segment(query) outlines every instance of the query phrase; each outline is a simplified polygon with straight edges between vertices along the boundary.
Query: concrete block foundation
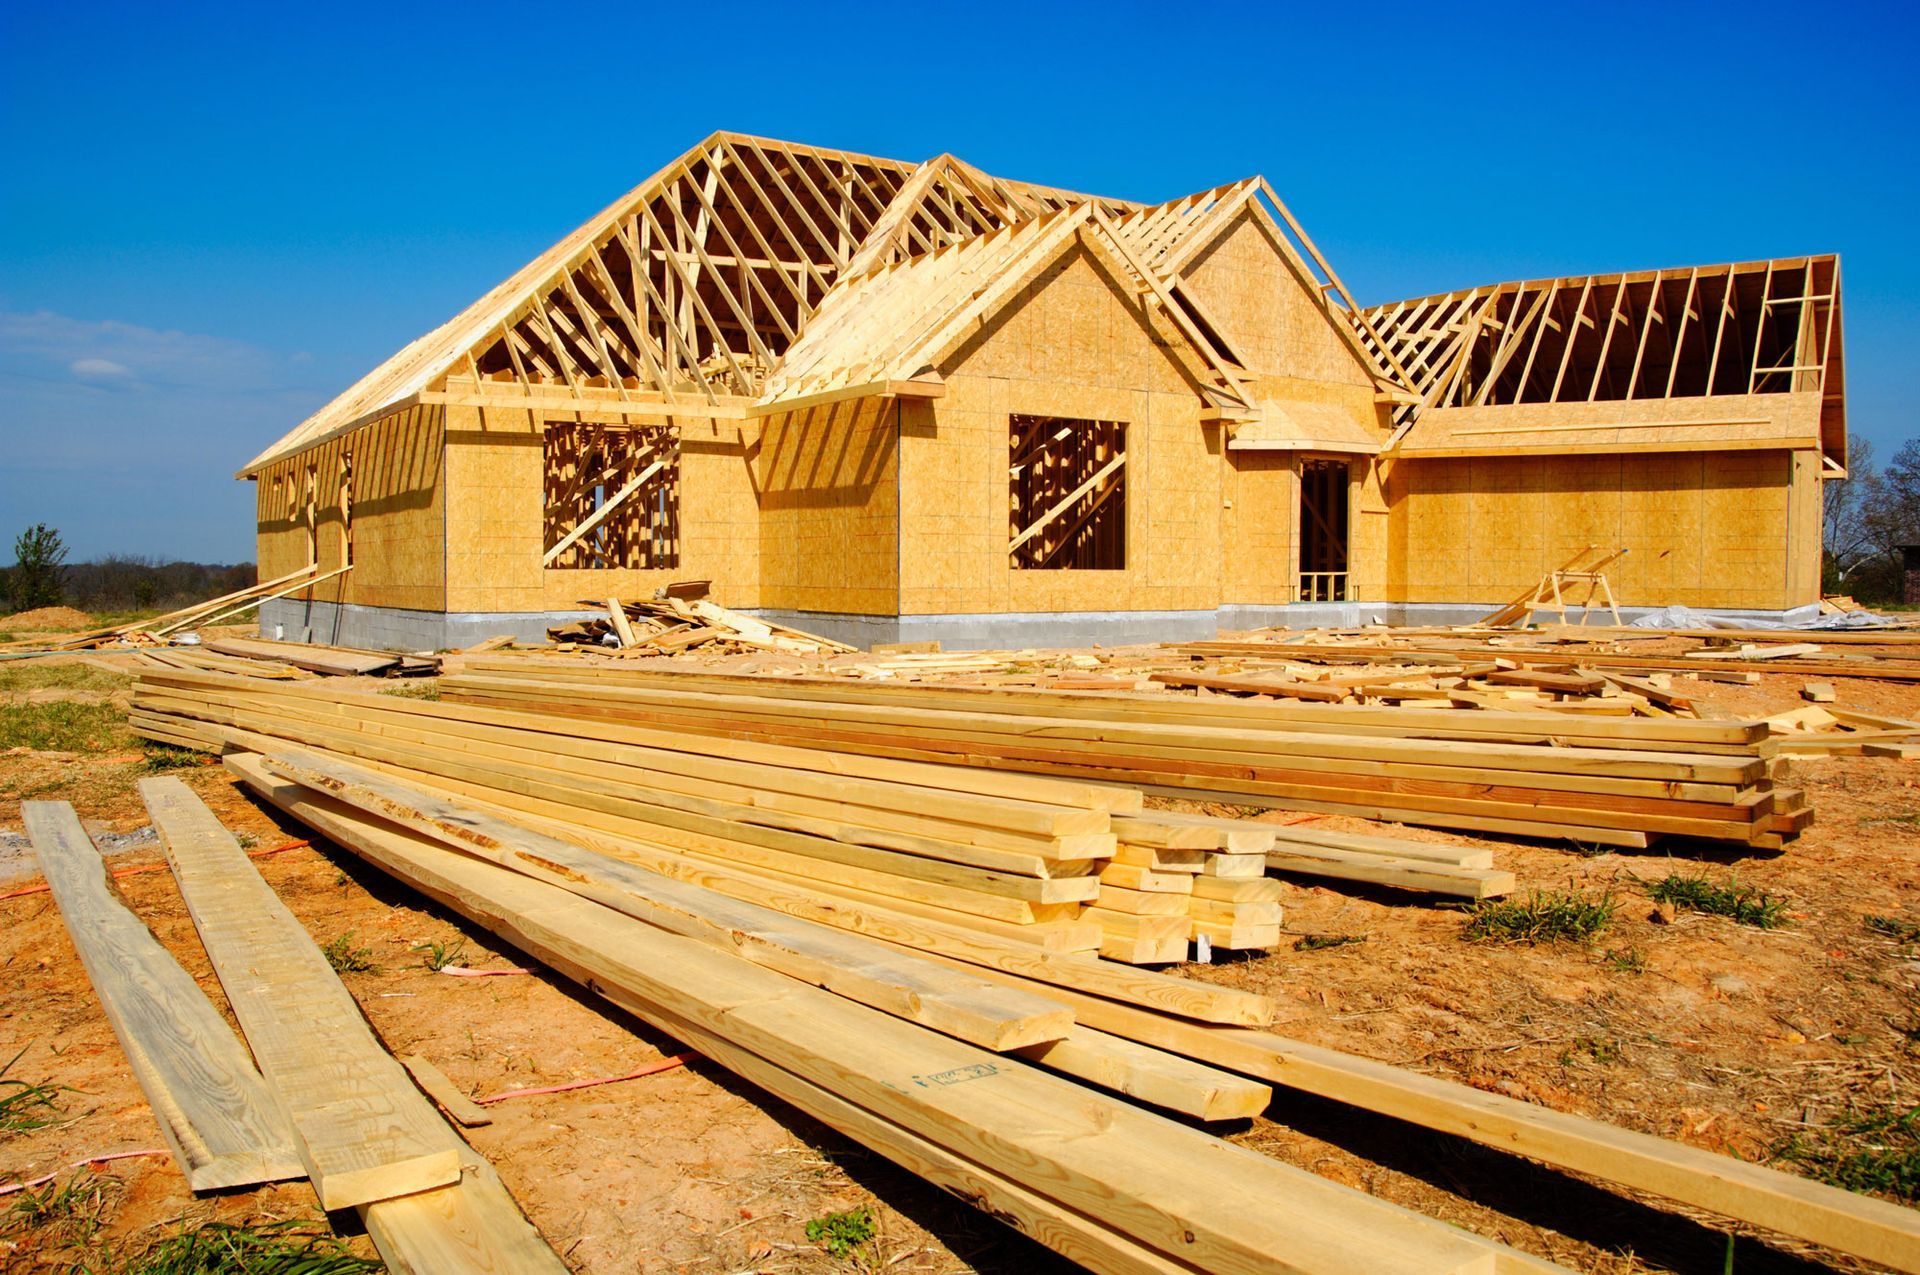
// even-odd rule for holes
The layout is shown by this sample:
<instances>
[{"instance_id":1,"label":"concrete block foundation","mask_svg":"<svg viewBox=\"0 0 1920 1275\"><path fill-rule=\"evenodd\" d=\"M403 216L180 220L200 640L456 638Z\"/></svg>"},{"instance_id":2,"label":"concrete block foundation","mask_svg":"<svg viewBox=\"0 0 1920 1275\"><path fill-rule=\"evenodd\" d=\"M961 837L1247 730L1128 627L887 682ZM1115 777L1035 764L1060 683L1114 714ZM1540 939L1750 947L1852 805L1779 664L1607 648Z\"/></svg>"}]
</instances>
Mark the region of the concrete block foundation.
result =
<instances>
[{"instance_id":1,"label":"concrete block foundation","mask_svg":"<svg viewBox=\"0 0 1920 1275\"><path fill-rule=\"evenodd\" d=\"M1404 627L1471 624L1501 603L1427 604L1352 602L1228 607L1199 611L1084 612L891 616L782 610L751 610L742 612L863 648L882 643L937 641L947 650L1006 650L1129 645L1200 640L1262 628ZM280 599L262 605L259 630L268 638L385 650L434 651L456 649L504 634L526 643L544 643L548 626L603 616L601 611L443 613ZM1779 621L1789 612L1729 611L1714 614L1733 622ZM1651 608L1621 607L1626 622L1649 613ZM1611 624L1611 614L1595 611L1588 623ZM1567 616L1576 625L1582 616L1576 607Z\"/></svg>"}]
</instances>

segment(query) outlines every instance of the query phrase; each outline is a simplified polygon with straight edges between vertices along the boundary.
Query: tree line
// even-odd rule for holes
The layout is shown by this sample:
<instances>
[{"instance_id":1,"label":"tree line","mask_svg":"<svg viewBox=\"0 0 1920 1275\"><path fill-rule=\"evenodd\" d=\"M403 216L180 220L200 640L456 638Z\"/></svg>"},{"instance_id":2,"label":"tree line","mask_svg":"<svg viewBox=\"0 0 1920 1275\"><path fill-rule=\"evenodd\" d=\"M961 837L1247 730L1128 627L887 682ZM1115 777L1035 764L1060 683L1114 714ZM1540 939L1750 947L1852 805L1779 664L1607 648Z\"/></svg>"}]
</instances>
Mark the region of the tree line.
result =
<instances>
[{"instance_id":1,"label":"tree line","mask_svg":"<svg viewBox=\"0 0 1920 1275\"><path fill-rule=\"evenodd\" d=\"M1867 438L1849 439L1848 478L1824 482L1824 548L1823 591L1830 595L1847 594L1868 605L1896 604L1902 600L1904 568L1900 545L1920 545L1920 439L1908 439L1883 468L1876 465L1875 449Z\"/></svg>"},{"instance_id":2,"label":"tree line","mask_svg":"<svg viewBox=\"0 0 1920 1275\"><path fill-rule=\"evenodd\" d=\"M67 563L68 552L57 530L38 523L15 538L14 564L0 571L0 615L65 604L87 612L115 613L142 610L170 610L249 587L256 581L254 563L212 564L165 560L149 556L117 554L86 563Z\"/></svg>"}]
</instances>

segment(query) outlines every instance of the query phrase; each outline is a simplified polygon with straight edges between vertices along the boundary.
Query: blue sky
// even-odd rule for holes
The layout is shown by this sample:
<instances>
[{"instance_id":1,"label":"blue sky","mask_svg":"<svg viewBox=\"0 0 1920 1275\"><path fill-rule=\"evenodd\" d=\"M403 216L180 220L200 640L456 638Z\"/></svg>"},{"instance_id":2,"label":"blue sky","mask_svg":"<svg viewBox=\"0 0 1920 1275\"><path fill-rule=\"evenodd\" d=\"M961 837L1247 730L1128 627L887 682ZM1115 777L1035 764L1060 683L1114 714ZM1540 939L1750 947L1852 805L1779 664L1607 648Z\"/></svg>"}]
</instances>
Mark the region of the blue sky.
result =
<instances>
[{"instance_id":1,"label":"blue sky","mask_svg":"<svg viewBox=\"0 0 1920 1275\"><path fill-rule=\"evenodd\" d=\"M1883 451L1920 432L1920 256L1912 247L1920 183L1920 78L1910 64L1917 22L1896 5L1301 6L1209 4L835 5L38 5L11 0L0 12L0 536L40 519L61 527L77 559L117 551L224 561L251 557L251 485L231 481L234 468L403 343L439 323L707 132L726 127L910 160L949 150L997 174L1119 196L1161 200L1258 171L1269 177L1364 303L1502 279L1841 251L1851 427Z\"/></svg>"}]
</instances>

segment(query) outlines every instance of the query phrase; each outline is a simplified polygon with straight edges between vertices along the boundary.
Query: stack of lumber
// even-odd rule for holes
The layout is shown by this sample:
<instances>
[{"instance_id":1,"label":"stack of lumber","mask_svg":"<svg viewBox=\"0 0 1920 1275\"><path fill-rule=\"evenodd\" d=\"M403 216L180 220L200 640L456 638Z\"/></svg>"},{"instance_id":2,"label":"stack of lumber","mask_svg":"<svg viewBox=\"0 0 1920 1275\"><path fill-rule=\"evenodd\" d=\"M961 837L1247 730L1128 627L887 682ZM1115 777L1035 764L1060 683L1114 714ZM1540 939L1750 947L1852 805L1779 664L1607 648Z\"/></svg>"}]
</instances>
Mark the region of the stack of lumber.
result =
<instances>
[{"instance_id":1,"label":"stack of lumber","mask_svg":"<svg viewBox=\"0 0 1920 1275\"><path fill-rule=\"evenodd\" d=\"M206 724L209 734L265 750L230 754L227 766L266 802L764 1089L1095 1270L1498 1271L1549 1269L1545 1264L1281 1164L1133 1103L1209 1120L1256 1112L1275 1083L1456 1134L1506 1151L1908 1270L1920 1270L1920 1218L1911 1211L1757 1166L1268 1033L1272 1003L1243 993L1041 950L763 880L754 874L653 851L634 839L523 812L284 740ZM1226 840L1192 850L1226 859L1248 854L1247 829L1227 820ZM313 690L256 685L253 693L274 698ZM1027 1027L994 1043L997 1022Z\"/></svg>"},{"instance_id":2,"label":"stack of lumber","mask_svg":"<svg viewBox=\"0 0 1920 1275\"><path fill-rule=\"evenodd\" d=\"M1244 1111L1265 1089L1209 1065L1074 1025L1057 1039L999 1053L916 1020L923 998L852 994L928 978L946 967L907 953L832 957L792 922L779 935L799 952L772 956L774 926L729 900L622 867L619 861L506 822L481 809L333 766L331 780L293 763L236 755L228 765L263 798L397 877L488 927L594 992L836 1129L957 1193L1089 1268L1103 1271L1292 1270L1473 1271L1549 1270L1553 1266L1311 1175L1089 1087L1111 1079L1148 1101L1180 1097L1191 1108L1210 1090L1228 1110ZM1026 980L1001 976L976 1001L1035 996ZM834 981L842 962L856 959L866 979ZM748 926L758 945L732 946L727 932Z\"/></svg>"},{"instance_id":3,"label":"stack of lumber","mask_svg":"<svg viewBox=\"0 0 1920 1275\"><path fill-rule=\"evenodd\" d=\"M238 660L260 661L287 666L325 676L351 676L358 675L403 676L433 675L441 669L439 657L429 654L409 654L332 645L289 642L256 638L221 637L203 643L203 650Z\"/></svg>"},{"instance_id":4,"label":"stack of lumber","mask_svg":"<svg viewBox=\"0 0 1920 1275\"><path fill-rule=\"evenodd\" d=\"M1281 658L1296 662L1366 663L1384 665L1493 657L1517 669L1584 676L1622 674L1783 674L1820 678L1862 678L1920 682L1920 634L1911 629L1802 632L1754 630L1695 631L1625 628L1589 628L1510 633L1498 636L1473 631L1397 630L1339 633L1273 631L1226 639L1175 644L1168 649L1198 660ZM1681 647L1665 653L1620 649L1647 643Z\"/></svg>"},{"instance_id":5,"label":"stack of lumber","mask_svg":"<svg viewBox=\"0 0 1920 1275\"><path fill-rule=\"evenodd\" d=\"M816 655L850 652L856 648L820 636L732 611L706 600L666 596L654 601L624 602L617 598L605 601L606 619L591 618L548 629L550 639L563 647L605 648L631 655L676 654L697 648L708 654L767 650ZM600 606L598 602L583 602L582 606Z\"/></svg>"},{"instance_id":6,"label":"stack of lumber","mask_svg":"<svg viewBox=\"0 0 1920 1275\"><path fill-rule=\"evenodd\" d=\"M1111 927L1081 913L1101 898L1100 868L1116 851L1112 814L1140 810L1143 796L1129 788L840 754L471 705L341 693L315 686L256 682L178 669L142 672L129 716L136 732L180 747L256 747L263 738L296 741L520 810L642 840L663 852L752 872L761 878L1005 937L1050 950L1088 950L1102 946ZM1138 959L1179 960L1190 934L1185 930L1141 951Z\"/></svg>"},{"instance_id":7,"label":"stack of lumber","mask_svg":"<svg viewBox=\"0 0 1920 1275\"><path fill-rule=\"evenodd\" d=\"M1775 786L1763 748L1768 729L1761 723L1498 713L1302 703L1150 698L1091 693L1020 691L618 668L555 669L527 660L482 658L442 684L443 700L744 739L802 744L859 754L1105 781L1168 797L1281 807L1416 824L1641 848L1659 836L1681 836L1778 849L1810 825L1812 814L1799 790Z\"/></svg>"}]
</instances>

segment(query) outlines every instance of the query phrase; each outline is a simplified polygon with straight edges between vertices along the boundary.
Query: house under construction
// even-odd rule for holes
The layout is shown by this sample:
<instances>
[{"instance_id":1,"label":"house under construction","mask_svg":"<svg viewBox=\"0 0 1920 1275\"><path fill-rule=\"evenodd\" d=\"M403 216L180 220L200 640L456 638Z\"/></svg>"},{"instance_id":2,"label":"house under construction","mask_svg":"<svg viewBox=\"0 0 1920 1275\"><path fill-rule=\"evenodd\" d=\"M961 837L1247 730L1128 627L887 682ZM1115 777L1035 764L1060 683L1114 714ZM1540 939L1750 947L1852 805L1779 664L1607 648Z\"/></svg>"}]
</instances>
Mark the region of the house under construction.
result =
<instances>
[{"instance_id":1,"label":"house under construction","mask_svg":"<svg viewBox=\"0 0 1920 1275\"><path fill-rule=\"evenodd\" d=\"M694 147L438 329L413 342L241 469L257 486L261 579L314 569L318 581L261 608L268 631L356 645L441 647L504 633L535 637L551 622L677 581L707 578L720 604L859 643L920 639L1003 646L1191 637L1268 624L1465 619L1511 599L1591 547L1628 551L1606 568L1620 604L1776 612L1818 600L1822 481L1846 473L1839 260L1826 256L1499 284L1362 309L1273 190L1258 177L1151 206L995 178L947 155L916 165L721 132Z\"/></svg>"}]
</instances>

